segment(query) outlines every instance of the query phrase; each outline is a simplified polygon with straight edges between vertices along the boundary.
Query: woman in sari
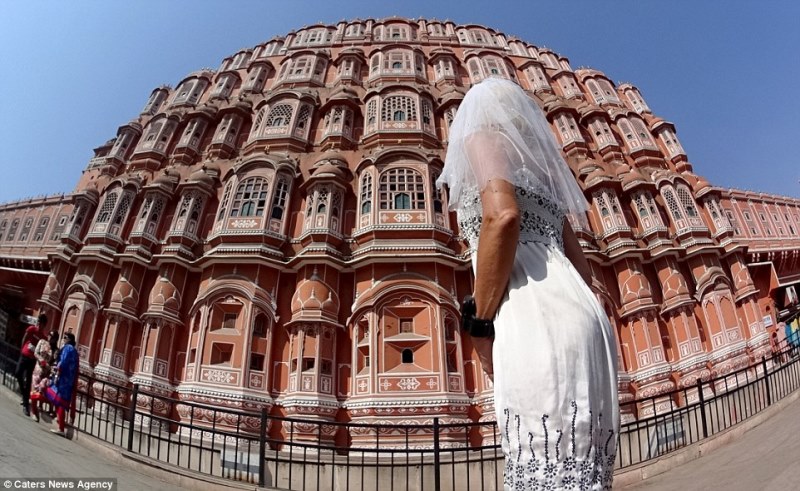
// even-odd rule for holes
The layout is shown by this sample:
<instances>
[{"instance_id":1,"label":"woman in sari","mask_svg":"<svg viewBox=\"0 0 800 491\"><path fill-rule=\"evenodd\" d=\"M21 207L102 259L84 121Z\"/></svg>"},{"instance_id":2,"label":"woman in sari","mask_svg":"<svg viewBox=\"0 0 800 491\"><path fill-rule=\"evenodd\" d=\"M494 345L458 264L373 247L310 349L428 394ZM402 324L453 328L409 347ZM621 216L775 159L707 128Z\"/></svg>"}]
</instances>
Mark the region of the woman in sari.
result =
<instances>
[{"instance_id":1,"label":"woman in sari","mask_svg":"<svg viewBox=\"0 0 800 491\"><path fill-rule=\"evenodd\" d=\"M64 344L61 349L54 382L43 392L44 399L52 403L56 408L56 412L58 428L51 429L52 432L65 437L66 411L71 407L77 381L79 362L78 353L75 347L75 336L71 333L64 333ZM32 413L38 414L37 402L41 397L32 402Z\"/></svg>"},{"instance_id":2,"label":"woman in sari","mask_svg":"<svg viewBox=\"0 0 800 491\"><path fill-rule=\"evenodd\" d=\"M36 358L36 364L32 376L31 401L35 401L39 400L49 384L49 377L52 367L53 347L57 344L58 336L58 332L52 331L49 339L41 339L36 346L34 353ZM31 418L39 422L38 407L31 412Z\"/></svg>"}]
</instances>

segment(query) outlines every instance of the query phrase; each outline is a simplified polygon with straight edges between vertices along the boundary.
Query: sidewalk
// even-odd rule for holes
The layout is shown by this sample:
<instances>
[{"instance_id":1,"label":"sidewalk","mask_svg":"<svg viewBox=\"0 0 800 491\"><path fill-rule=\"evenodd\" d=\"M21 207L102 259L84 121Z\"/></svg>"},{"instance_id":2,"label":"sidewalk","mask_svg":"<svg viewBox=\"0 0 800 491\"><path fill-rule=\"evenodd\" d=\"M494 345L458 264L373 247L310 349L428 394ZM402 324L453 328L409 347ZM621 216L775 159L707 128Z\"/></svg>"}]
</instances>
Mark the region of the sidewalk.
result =
<instances>
[{"instance_id":1,"label":"sidewalk","mask_svg":"<svg viewBox=\"0 0 800 491\"><path fill-rule=\"evenodd\" d=\"M635 485L621 489L633 491L692 491L696 490L711 491L780 491L800 489L800 473L797 468L800 457L800 398L760 425L750 430L735 441L716 449L707 455Z\"/></svg>"},{"instance_id":2,"label":"sidewalk","mask_svg":"<svg viewBox=\"0 0 800 491\"><path fill-rule=\"evenodd\" d=\"M38 424L23 414L18 397L12 399L6 394L0 394L0 430L2 434L2 445L0 445L0 480L11 479L16 477L37 478L103 478L116 477L118 481L117 489L121 491L132 490L154 490L175 491L192 488L182 488L114 463L80 444L51 433L47 415ZM9 391L4 386L0 391Z\"/></svg>"}]
</instances>

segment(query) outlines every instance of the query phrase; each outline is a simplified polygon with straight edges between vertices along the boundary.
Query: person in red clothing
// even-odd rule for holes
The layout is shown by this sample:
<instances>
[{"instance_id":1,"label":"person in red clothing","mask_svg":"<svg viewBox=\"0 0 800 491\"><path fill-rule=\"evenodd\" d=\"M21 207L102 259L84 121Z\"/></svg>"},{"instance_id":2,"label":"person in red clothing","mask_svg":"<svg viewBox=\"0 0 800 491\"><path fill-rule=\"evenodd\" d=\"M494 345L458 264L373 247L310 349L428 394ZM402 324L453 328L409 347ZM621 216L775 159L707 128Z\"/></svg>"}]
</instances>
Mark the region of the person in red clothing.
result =
<instances>
[{"instance_id":1,"label":"person in red clothing","mask_svg":"<svg viewBox=\"0 0 800 491\"><path fill-rule=\"evenodd\" d=\"M45 337L44 330L47 323L47 315L43 313L38 316L38 325L31 325L26 330L22 340L20 357L17 364L15 375L17 379L21 393L23 410L26 416L30 416L30 395L33 371L36 365L35 348L39 341Z\"/></svg>"}]
</instances>

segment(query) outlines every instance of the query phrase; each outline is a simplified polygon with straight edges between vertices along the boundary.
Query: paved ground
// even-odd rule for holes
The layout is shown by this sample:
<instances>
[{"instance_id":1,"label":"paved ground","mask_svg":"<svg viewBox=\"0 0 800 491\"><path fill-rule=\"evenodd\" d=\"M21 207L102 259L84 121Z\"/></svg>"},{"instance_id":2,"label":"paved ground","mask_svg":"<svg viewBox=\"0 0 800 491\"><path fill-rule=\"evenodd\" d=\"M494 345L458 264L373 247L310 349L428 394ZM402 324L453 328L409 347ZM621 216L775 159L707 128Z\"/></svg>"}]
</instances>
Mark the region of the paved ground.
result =
<instances>
[{"instance_id":1,"label":"paved ground","mask_svg":"<svg viewBox=\"0 0 800 491\"><path fill-rule=\"evenodd\" d=\"M44 477L59 478L100 478L117 477L119 491L148 490L171 491L185 489L135 471L111 462L79 444L49 432L52 426L43 420L38 424L24 415L17 399L11 399L7 392L0 395L0 482L17 477L38 478ZM8 391L4 387L0 391Z\"/></svg>"},{"instance_id":2,"label":"paved ground","mask_svg":"<svg viewBox=\"0 0 800 491\"><path fill-rule=\"evenodd\" d=\"M623 489L633 491L717 491L780 491L800 488L800 403L799 399L776 415L744 434L741 438L698 459L636 485ZM118 477L119 491L144 490L174 491L185 489L114 463L79 444L48 432L51 427L44 419L38 425L23 415L17 399L10 398L6 388L0 388L0 418L0 481L16 477Z\"/></svg>"},{"instance_id":3,"label":"paved ground","mask_svg":"<svg viewBox=\"0 0 800 491\"><path fill-rule=\"evenodd\" d=\"M800 399L798 399L774 416L746 433L739 439L717 449L702 457L638 484L623 489L633 491L692 491L696 490L711 491L778 491L800 489Z\"/></svg>"}]
</instances>

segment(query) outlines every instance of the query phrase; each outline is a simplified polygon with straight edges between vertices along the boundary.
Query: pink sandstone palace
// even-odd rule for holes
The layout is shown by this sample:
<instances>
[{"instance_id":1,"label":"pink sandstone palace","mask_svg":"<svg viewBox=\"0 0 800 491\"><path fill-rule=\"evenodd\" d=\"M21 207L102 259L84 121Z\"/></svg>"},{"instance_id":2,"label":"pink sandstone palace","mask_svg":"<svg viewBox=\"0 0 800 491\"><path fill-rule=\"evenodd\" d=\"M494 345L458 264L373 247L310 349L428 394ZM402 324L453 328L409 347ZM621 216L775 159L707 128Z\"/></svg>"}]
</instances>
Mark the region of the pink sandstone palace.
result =
<instances>
[{"instance_id":1,"label":"pink sandstone palace","mask_svg":"<svg viewBox=\"0 0 800 491\"><path fill-rule=\"evenodd\" d=\"M0 205L0 339L18 344L26 316L46 311L54 327L77 334L82 371L96 378L186 400L322 421L413 422L440 416L444 422L492 420L492 389L469 343L459 332L459 299L472 290L469 256L443 192L433 186L444 164L449 128L467 90L487 76L516 80L545 111L566 159L590 203L590 228L576 230L593 270L593 287L617 334L621 401L663 394L753 363L770 350L769 336L796 299L792 284L800 282L800 199L715 187L695 172L676 135L675 125L653 114L637 86L615 83L599 70L571 67L567 57L479 25L394 18L309 26L225 58L217 70L205 69L189 74L175 86L154 89L139 116L118 128L115 137L97 148L72 193ZM622 419L628 421L659 409L628 406Z\"/></svg>"}]
</instances>

